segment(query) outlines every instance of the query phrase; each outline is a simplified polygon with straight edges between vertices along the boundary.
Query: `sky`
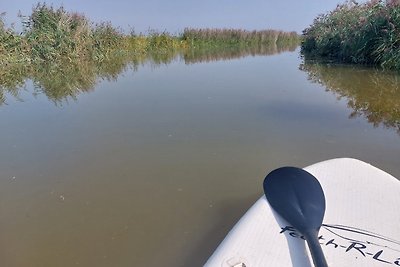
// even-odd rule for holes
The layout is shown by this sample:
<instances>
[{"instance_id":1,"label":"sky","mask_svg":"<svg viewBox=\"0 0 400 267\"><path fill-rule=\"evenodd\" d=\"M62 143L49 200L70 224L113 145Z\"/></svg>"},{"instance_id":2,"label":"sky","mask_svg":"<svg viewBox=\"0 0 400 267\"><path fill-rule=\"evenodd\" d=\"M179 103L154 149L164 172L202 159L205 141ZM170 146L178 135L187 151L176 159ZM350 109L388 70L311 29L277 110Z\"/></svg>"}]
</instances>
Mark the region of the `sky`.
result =
<instances>
[{"instance_id":1,"label":"sky","mask_svg":"<svg viewBox=\"0 0 400 267\"><path fill-rule=\"evenodd\" d=\"M62 5L66 10L83 13L93 22L110 21L114 26L119 27L127 32L133 27L136 33L147 33L150 28L160 31L166 31L173 34L181 33L185 27L198 28L235 28L251 30L271 29L302 32L302 30L309 26L317 15L334 9L338 3L343 3L343 0L265 0L158 0L47 0L46 3L58 7ZM32 8L39 1L35 0L0 0L0 13L6 12L5 19L8 26L14 22L16 30L20 30L21 24L17 15L20 10L23 15L30 15Z\"/></svg>"}]
</instances>

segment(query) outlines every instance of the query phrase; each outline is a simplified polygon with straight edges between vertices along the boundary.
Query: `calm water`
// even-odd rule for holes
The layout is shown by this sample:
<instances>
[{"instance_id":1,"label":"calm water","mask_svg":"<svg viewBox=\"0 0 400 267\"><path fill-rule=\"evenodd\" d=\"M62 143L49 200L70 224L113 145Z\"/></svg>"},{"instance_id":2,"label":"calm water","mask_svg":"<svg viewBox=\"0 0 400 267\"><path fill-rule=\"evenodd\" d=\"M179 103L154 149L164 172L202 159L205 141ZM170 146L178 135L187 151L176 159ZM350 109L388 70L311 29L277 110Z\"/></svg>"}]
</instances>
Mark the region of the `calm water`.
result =
<instances>
[{"instance_id":1,"label":"calm water","mask_svg":"<svg viewBox=\"0 0 400 267\"><path fill-rule=\"evenodd\" d=\"M68 93L47 89L53 85L39 78L27 81L24 88L18 90L3 88L1 94L4 103L0 107L0 266L201 266L238 219L262 193L262 181L267 172L282 165L304 166L333 157L354 157L371 163L399 177L400 130L400 76L395 73L350 67L304 63L296 51L262 56L225 55L218 58L204 55L198 60L179 57L167 64L145 63L107 76L108 79L92 79L81 88L76 88L76 83L56 85L68 89Z\"/></svg>"}]
</instances>

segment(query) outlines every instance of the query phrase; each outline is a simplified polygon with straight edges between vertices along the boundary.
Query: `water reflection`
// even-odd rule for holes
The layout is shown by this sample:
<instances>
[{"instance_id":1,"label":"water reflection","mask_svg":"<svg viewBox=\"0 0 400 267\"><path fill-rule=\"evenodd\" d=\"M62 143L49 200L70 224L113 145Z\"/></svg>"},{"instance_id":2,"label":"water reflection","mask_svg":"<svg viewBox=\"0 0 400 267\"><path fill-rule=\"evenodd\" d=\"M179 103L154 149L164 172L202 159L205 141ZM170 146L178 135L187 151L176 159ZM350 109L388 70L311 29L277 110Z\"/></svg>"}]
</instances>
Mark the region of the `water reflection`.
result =
<instances>
[{"instance_id":1,"label":"water reflection","mask_svg":"<svg viewBox=\"0 0 400 267\"><path fill-rule=\"evenodd\" d=\"M305 166L321 160L341 156L355 157L371 163L400 177L398 159L400 148L399 136L391 131L380 130L365 131L366 122L346 119L348 110L336 102L332 94L320 90L305 79L305 73L298 70L300 60L297 53L284 53L278 56L249 57L233 61L184 65L184 57L154 55L152 59L131 60L124 57L97 65L66 67L60 72L50 66L42 66L46 71L35 73L33 69L16 68L12 72L24 74L10 84L17 88L29 80L25 88L10 92L18 93L27 103L15 104L11 95L7 94L9 107L0 107L0 119L4 126L0 132L0 219L1 232L0 245L0 266L14 267L37 266L167 266L201 266L238 219L262 193L260 184L266 172L283 165ZM63 108L57 108L47 99L47 95L56 101L78 97L79 101ZM32 83L36 85L35 92L42 94L37 100L31 99ZM101 78L117 82L96 84ZM173 60L172 64L153 71L162 62L169 64ZM125 68L141 68L137 73ZM97 89L86 98L85 92ZM66 93L57 88L68 88ZM153 62L141 65L146 60Z\"/></svg>"},{"instance_id":2,"label":"water reflection","mask_svg":"<svg viewBox=\"0 0 400 267\"><path fill-rule=\"evenodd\" d=\"M335 65L311 62L306 62L300 65L300 69L306 72L310 81L323 85L327 90L338 94L339 98L346 97L348 106L353 109L350 118L361 116L365 118L376 127L382 125L389 128L394 128L400 135L400 75L396 72L379 70L370 68L363 68L351 66Z\"/></svg>"},{"instance_id":3,"label":"water reflection","mask_svg":"<svg viewBox=\"0 0 400 267\"><path fill-rule=\"evenodd\" d=\"M186 51L183 55L186 64L224 60L228 60L250 56L265 56L272 55L287 51L295 51L298 45L297 44L279 45L275 45L268 46L261 46L239 47L235 47L223 48L219 47L203 49L194 49Z\"/></svg>"},{"instance_id":4,"label":"water reflection","mask_svg":"<svg viewBox=\"0 0 400 267\"><path fill-rule=\"evenodd\" d=\"M64 100L70 99L76 99L76 97L79 93L91 91L96 83L96 75L95 70L92 66L80 64L66 67L57 68L57 69L52 66L44 66L39 70L35 70L32 78L34 85L34 95L43 94L50 100L56 104L57 104Z\"/></svg>"},{"instance_id":5,"label":"water reflection","mask_svg":"<svg viewBox=\"0 0 400 267\"><path fill-rule=\"evenodd\" d=\"M137 70L140 65L149 62L155 67L161 65L170 63L177 58L183 59L187 64L209 61L224 60L244 57L251 55L271 55L286 51L294 51L297 45L285 46L280 46L274 45L272 46L238 47L226 48L192 49L184 51L164 51L161 53L153 53L145 57L134 55L129 56L123 55L116 55L98 64L91 62L85 62L78 64L67 62L61 65L44 64L29 66L22 64L16 64L12 65L0 64L0 105L7 103L7 95L20 99L20 90L24 87L26 80L32 80L34 85L34 95L44 94L51 101L58 105L69 99L75 100L80 93L92 91L99 80L109 80L116 81L119 75L129 68Z\"/></svg>"},{"instance_id":6,"label":"water reflection","mask_svg":"<svg viewBox=\"0 0 400 267\"><path fill-rule=\"evenodd\" d=\"M0 64L0 105L6 102L6 94L13 96L17 99L19 99L19 89L25 85L25 81L28 76L29 71L27 67L21 64L10 65L4 64Z\"/></svg>"}]
</instances>

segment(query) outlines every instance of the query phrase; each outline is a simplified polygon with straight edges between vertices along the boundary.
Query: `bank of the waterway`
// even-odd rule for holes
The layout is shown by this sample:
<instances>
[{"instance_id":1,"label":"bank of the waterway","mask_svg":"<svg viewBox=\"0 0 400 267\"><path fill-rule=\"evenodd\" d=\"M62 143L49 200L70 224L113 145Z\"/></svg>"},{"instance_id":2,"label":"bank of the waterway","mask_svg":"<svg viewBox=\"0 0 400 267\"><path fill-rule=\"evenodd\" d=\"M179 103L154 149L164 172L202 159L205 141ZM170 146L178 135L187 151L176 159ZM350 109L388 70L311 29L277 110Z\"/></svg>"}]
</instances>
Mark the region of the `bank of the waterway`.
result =
<instances>
[{"instance_id":1,"label":"bank of the waterway","mask_svg":"<svg viewBox=\"0 0 400 267\"><path fill-rule=\"evenodd\" d=\"M348 1L343 4L338 4L334 10L318 16L310 26L303 31L302 50L306 57L311 58L320 58L334 60L337 62L358 64L363 65L374 65L385 68L390 69L400 70L400 34L399 30L400 24L400 1L396 0L372 0L359 3L352 1Z\"/></svg>"}]
</instances>

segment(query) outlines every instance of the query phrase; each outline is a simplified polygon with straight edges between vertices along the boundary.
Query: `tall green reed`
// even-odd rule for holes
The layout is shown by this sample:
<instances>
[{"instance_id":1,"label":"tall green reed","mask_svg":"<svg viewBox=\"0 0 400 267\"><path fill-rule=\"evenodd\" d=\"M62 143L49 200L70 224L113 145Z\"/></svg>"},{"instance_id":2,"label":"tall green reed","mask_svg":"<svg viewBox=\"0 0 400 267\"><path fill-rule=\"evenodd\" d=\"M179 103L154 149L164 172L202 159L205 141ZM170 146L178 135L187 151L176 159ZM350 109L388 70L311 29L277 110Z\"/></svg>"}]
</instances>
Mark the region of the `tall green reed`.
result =
<instances>
[{"instance_id":1,"label":"tall green reed","mask_svg":"<svg viewBox=\"0 0 400 267\"><path fill-rule=\"evenodd\" d=\"M314 21L312 25L303 31L302 52L307 57L319 57L326 58L348 63L366 64L377 65L388 68L400 69L400 5L395 1L389 1L373 0L362 4L351 1L345 3L337 6L335 10L317 17Z\"/></svg>"},{"instance_id":2,"label":"tall green reed","mask_svg":"<svg viewBox=\"0 0 400 267\"><path fill-rule=\"evenodd\" d=\"M24 36L31 48L31 59L37 63L43 63L59 64L65 61L70 62L88 59L92 56L93 42L91 25L87 18L83 15L76 13L71 13L66 11L61 7L56 9L45 4L39 4L33 8L32 13L29 17L25 17L23 21L24 31Z\"/></svg>"},{"instance_id":3,"label":"tall green reed","mask_svg":"<svg viewBox=\"0 0 400 267\"><path fill-rule=\"evenodd\" d=\"M16 33L13 29L6 27L3 18L4 14L0 14L0 64L13 63L25 62L29 60L26 55L29 53L29 47L25 39L21 36Z\"/></svg>"},{"instance_id":4,"label":"tall green reed","mask_svg":"<svg viewBox=\"0 0 400 267\"><path fill-rule=\"evenodd\" d=\"M193 55L201 55L206 58L213 57L225 58L234 57L245 54L264 54L271 49L275 51L277 46L294 41L296 45L299 39L297 34L271 30L261 31L252 31L225 29L186 29L182 34L172 35L166 32L149 31L148 35L138 34L133 31L129 34L125 34L119 29L112 26L110 22L93 23L84 15L79 13L66 11L62 6L57 8L40 2L32 9L32 13L28 16L20 16L23 27L22 33L17 33L11 28L7 28L0 14L0 105L5 102L7 93L18 98L19 88L23 86L27 79L33 80L37 93L44 94L50 99L57 103L68 98L74 98L78 93L92 89L99 78L111 80L116 79L119 73L130 67L135 68L147 59L156 64L167 63L173 60L178 54ZM209 47L213 47L213 51L209 51Z\"/></svg>"},{"instance_id":5,"label":"tall green reed","mask_svg":"<svg viewBox=\"0 0 400 267\"><path fill-rule=\"evenodd\" d=\"M261 45L273 45L279 42L283 43L288 42L299 43L299 35L295 32L286 32L274 30L250 31L238 29L201 29L185 28L181 38L186 41L191 47L202 46L242 46L258 44Z\"/></svg>"}]
</instances>

